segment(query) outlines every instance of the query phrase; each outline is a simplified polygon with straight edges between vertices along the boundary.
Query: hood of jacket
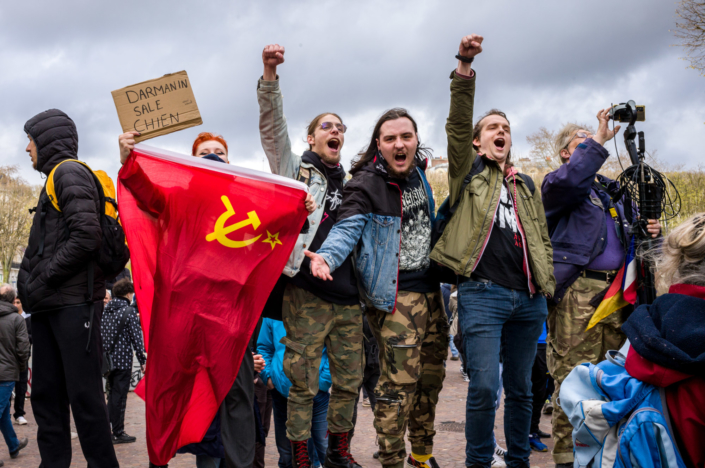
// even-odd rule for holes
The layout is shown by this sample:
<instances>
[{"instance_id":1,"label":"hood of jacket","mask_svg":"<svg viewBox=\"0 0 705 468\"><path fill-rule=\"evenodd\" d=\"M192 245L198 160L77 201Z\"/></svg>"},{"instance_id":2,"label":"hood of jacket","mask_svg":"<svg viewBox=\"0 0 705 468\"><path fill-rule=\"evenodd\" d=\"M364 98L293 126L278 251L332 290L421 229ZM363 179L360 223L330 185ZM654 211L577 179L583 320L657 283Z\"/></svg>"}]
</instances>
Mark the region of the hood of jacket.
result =
<instances>
[{"instance_id":1,"label":"hood of jacket","mask_svg":"<svg viewBox=\"0 0 705 468\"><path fill-rule=\"evenodd\" d=\"M332 178L342 180L346 177L346 172L341 164L339 164L335 167L330 167L323 163L323 162L318 154L307 149L302 155L302 161L312 165L329 179Z\"/></svg>"},{"instance_id":2,"label":"hood of jacket","mask_svg":"<svg viewBox=\"0 0 705 468\"><path fill-rule=\"evenodd\" d=\"M671 286L669 293L659 297L650 305L642 305L636 309L622 327L635 351L642 357L649 361L665 368L705 378L705 287L680 284Z\"/></svg>"},{"instance_id":3,"label":"hood of jacket","mask_svg":"<svg viewBox=\"0 0 705 468\"><path fill-rule=\"evenodd\" d=\"M57 109L49 109L31 118L25 123L24 130L30 136L37 146L37 170L48 176L52 169L60 162L67 159L77 159L78 143L78 133L74 122L68 115Z\"/></svg>"},{"instance_id":4,"label":"hood of jacket","mask_svg":"<svg viewBox=\"0 0 705 468\"><path fill-rule=\"evenodd\" d=\"M114 313L131 304L129 302L127 299L120 297L115 298L111 299L105 307L104 314L109 313Z\"/></svg>"},{"instance_id":5,"label":"hood of jacket","mask_svg":"<svg viewBox=\"0 0 705 468\"><path fill-rule=\"evenodd\" d=\"M12 304L8 302L4 301L0 301L0 317L14 313L14 314L18 314L18 309Z\"/></svg>"}]
</instances>

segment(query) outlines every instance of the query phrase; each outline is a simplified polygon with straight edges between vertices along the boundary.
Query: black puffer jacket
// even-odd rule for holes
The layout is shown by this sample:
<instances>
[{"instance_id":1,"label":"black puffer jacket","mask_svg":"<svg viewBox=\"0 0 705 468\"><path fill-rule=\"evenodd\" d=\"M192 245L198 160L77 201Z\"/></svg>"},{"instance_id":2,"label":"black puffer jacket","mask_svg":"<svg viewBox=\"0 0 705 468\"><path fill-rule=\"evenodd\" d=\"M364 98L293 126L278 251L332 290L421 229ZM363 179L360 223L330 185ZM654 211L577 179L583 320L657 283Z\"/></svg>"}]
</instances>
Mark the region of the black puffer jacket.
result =
<instances>
[{"instance_id":1,"label":"black puffer jacket","mask_svg":"<svg viewBox=\"0 0 705 468\"><path fill-rule=\"evenodd\" d=\"M54 175L55 192L62 212L57 211L51 204L46 193L46 186L41 192L28 243L18 277L19 296L28 311L34 314L103 299L105 295L105 281L102 273L93 260L95 254L100 248L102 236L100 220L99 194L93 178L88 169L77 163L68 163L60 166ZM38 157L36 169L48 176L52 169L61 162L68 159L77 159L78 137L74 122L64 113L52 108L35 116L25 124L25 131L36 144ZM94 263L94 282L91 298L88 291L88 266ZM42 228L42 210L45 214Z\"/></svg>"}]
</instances>

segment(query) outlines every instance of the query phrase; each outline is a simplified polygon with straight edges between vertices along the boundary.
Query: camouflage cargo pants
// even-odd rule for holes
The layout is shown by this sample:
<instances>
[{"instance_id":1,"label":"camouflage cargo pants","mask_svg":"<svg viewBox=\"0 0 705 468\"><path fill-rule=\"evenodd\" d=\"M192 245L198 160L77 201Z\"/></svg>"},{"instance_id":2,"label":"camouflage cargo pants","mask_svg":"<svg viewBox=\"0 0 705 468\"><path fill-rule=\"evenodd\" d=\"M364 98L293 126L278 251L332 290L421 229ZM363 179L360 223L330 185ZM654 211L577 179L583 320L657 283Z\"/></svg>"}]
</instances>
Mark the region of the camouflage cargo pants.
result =
<instances>
[{"instance_id":1,"label":"camouflage cargo pants","mask_svg":"<svg viewBox=\"0 0 705 468\"><path fill-rule=\"evenodd\" d=\"M568 290L560 303L549 307L548 322L549 332L547 338L547 366L552 377L555 381L554 408L552 419L552 432L554 441L553 458L556 464L573 462L572 426L556 398L559 394L560 386L573 368L582 363L596 364L604 360L606 351L620 348L627 339L620 329L624 321L622 310L618 311L605 318L587 332L587 326L595 310L588 302L609 284L604 281L579 277Z\"/></svg>"},{"instance_id":2,"label":"camouflage cargo pants","mask_svg":"<svg viewBox=\"0 0 705 468\"><path fill-rule=\"evenodd\" d=\"M327 418L330 433L342 433L352 430L352 419L355 402L362 379L363 342L362 315L360 305L338 305L327 302L307 291L290 284L285 288L283 308L283 320L287 335L280 341L286 346L283 362L284 372L292 383L289 393L287 412L287 437L294 442L310 439L310 434L313 399L319 391L319 371L323 348L326 347L330 365L332 385Z\"/></svg>"},{"instance_id":3,"label":"camouflage cargo pants","mask_svg":"<svg viewBox=\"0 0 705 468\"><path fill-rule=\"evenodd\" d=\"M381 373L375 392L377 403L374 413L374 426L378 434L380 454L379 461L386 467L401 467L406 457L404 437L407 427L409 431L408 437L413 452L420 455L432 454L433 447L435 410L445 375L444 361L447 357L449 340L448 333L449 328L440 291L432 293L398 292L396 311L392 314L372 308L367 313L369 324L379 344L380 352L379 356Z\"/></svg>"}]
</instances>

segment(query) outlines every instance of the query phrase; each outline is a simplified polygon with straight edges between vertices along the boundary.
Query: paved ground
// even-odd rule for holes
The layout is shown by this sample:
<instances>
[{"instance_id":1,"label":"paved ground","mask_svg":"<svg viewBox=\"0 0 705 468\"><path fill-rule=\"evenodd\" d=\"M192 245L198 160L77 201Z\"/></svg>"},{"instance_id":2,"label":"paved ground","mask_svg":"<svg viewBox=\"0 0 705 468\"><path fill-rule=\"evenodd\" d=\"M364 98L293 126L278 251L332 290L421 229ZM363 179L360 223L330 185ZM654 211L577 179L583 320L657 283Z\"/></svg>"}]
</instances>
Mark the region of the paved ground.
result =
<instances>
[{"instance_id":1,"label":"paved ground","mask_svg":"<svg viewBox=\"0 0 705 468\"><path fill-rule=\"evenodd\" d=\"M116 452L122 468L147 468L148 462L145 438L144 403L131 392L128 399L126 429L128 433L138 437L137 443L116 446ZM436 425L446 422L464 423L467 384L461 379L458 361L448 361L448 372L437 411ZM359 408L358 425L352 447L352 452L356 459L363 467L370 468L380 467L379 463L371 457L375 449L375 434L372 424L372 414L369 408ZM463 432L444 432L437 433L435 442L434 455L442 468L463 468L465 441ZM11 461L5 444L0 444L0 459L5 460L5 467L35 468L39 466L39 456L36 444L36 426L28 400L27 404L29 425L25 426L14 426L19 437L30 437L30 443L17 459ZM267 467L276 468L278 459L272 427L268 440L265 463ZM533 467L554 467L549 453L532 452L531 463ZM195 468L195 457L188 455L178 455L168 466L175 468L187 467ZM86 467L78 439L72 440L74 459L72 467ZM502 407L496 419L496 435L500 444L506 448L502 419ZM541 429L550 433L550 416L542 416ZM551 447L553 442L543 439Z\"/></svg>"}]
</instances>

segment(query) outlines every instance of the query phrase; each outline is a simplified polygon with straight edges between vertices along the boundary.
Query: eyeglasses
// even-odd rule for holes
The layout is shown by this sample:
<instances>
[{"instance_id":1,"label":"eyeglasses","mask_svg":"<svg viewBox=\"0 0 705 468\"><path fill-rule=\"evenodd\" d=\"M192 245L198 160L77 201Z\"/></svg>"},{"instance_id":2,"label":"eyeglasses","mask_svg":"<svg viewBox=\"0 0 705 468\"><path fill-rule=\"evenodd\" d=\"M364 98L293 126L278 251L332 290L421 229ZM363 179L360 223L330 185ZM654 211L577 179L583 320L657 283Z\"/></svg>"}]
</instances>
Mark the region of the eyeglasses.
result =
<instances>
[{"instance_id":1,"label":"eyeglasses","mask_svg":"<svg viewBox=\"0 0 705 468\"><path fill-rule=\"evenodd\" d=\"M579 131L573 136L563 148L563 149L567 149L570 144L576 137L586 139L586 138L590 138L592 135L588 132Z\"/></svg>"},{"instance_id":2,"label":"eyeglasses","mask_svg":"<svg viewBox=\"0 0 705 468\"><path fill-rule=\"evenodd\" d=\"M344 124L340 123L327 122L323 122L320 124L320 128L325 131L330 131L332 130L334 126L339 132L344 133L346 132L347 128Z\"/></svg>"}]
</instances>

